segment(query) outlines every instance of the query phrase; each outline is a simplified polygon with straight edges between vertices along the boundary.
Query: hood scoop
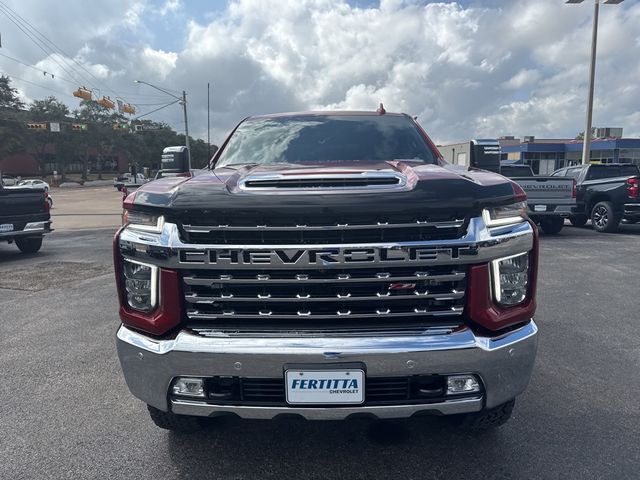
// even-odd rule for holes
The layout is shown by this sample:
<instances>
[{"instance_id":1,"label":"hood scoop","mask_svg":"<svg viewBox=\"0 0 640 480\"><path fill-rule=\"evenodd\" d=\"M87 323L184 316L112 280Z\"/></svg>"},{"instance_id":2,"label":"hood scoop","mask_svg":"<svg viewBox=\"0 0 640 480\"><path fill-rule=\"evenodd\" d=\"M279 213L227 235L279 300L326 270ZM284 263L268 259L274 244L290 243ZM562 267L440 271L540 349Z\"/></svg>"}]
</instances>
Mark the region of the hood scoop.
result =
<instances>
[{"instance_id":1,"label":"hood scoop","mask_svg":"<svg viewBox=\"0 0 640 480\"><path fill-rule=\"evenodd\" d=\"M306 171L302 170L281 172L253 172L238 181L238 188L245 192L266 193L270 192L289 193L341 193L362 192L386 190L407 190L407 177L400 172L387 169L383 170L369 170L365 171L349 170L322 170L312 169Z\"/></svg>"}]
</instances>

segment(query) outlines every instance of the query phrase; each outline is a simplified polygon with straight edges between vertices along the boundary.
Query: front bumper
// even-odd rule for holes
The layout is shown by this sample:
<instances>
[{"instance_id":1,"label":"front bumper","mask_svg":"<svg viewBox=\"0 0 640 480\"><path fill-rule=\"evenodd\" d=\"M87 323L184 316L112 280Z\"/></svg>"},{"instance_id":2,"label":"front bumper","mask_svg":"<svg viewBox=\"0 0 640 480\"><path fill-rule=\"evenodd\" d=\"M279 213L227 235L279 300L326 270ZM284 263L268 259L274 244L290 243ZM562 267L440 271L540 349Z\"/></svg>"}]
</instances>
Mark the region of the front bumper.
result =
<instances>
[{"instance_id":1,"label":"front bumper","mask_svg":"<svg viewBox=\"0 0 640 480\"><path fill-rule=\"evenodd\" d=\"M210 416L232 413L244 418L269 419L284 414L293 414L309 419L338 420L357 414L369 414L379 418L401 418L419 414L454 414L472 412L493 407L512 399L524 391L530 379L537 347L537 326L532 320L523 327L495 338L476 335L468 328L452 332L418 335L367 337L290 337L270 338L242 337L206 338L183 330L172 340L156 340L121 325L117 335L117 349L127 384L132 393L144 402L161 410L187 415ZM282 377L285 364L326 364L362 361L366 366L367 376L404 376L413 375L471 373L479 374L485 391L475 398L451 399L437 403L381 406L315 407L288 407L217 405L206 401L169 399L168 392L171 382L176 376L209 376Z\"/></svg>"}]
</instances>

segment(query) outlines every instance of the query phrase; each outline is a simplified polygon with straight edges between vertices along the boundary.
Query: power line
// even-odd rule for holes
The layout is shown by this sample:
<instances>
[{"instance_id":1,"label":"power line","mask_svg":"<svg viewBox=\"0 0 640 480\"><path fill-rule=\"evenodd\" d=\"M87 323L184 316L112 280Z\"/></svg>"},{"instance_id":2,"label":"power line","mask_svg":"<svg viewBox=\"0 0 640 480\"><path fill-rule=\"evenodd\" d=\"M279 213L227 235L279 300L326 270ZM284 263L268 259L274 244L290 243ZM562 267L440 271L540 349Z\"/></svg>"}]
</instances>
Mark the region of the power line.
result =
<instances>
[{"instance_id":1,"label":"power line","mask_svg":"<svg viewBox=\"0 0 640 480\"><path fill-rule=\"evenodd\" d=\"M69 83L77 86L77 83L71 80L65 78L55 73L46 71L35 66L22 61L5 54L1 53L0 52L0 56L16 62L21 64L29 68L36 70L45 74L51 75L51 79L58 79Z\"/></svg>"},{"instance_id":2,"label":"power line","mask_svg":"<svg viewBox=\"0 0 640 480\"><path fill-rule=\"evenodd\" d=\"M69 92L64 92L58 91L47 86L39 84L35 82L18 77L4 72L0 72L0 75L3 75L7 76L12 79L16 79L21 81L50 91L58 94L72 97L74 96L68 93Z\"/></svg>"},{"instance_id":3,"label":"power line","mask_svg":"<svg viewBox=\"0 0 640 480\"><path fill-rule=\"evenodd\" d=\"M28 31L23 26L20 22L16 20L14 16L9 9L5 10L6 6L0 2L0 9L11 22L15 25L39 48L49 57L72 79L79 84L79 83L70 72L66 69L64 65L59 62L42 44L43 42L39 40L35 37Z\"/></svg>"},{"instance_id":4,"label":"power line","mask_svg":"<svg viewBox=\"0 0 640 480\"><path fill-rule=\"evenodd\" d=\"M26 28L30 28L32 33L38 36L41 42L53 53L57 53L70 68L82 78L87 81L87 78L71 65L69 63L64 57L68 58L72 61L88 74L101 86L118 96L117 92L109 88L87 69L59 47L54 42L49 39L30 23L7 5L4 2L0 1L0 7L5 13L9 12L14 18L18 18ZM91 81L84 83L92 83Z\"/></svg>"},{"instance_id":5,"label":"power line","mask_svg":"<svg viewBox=\"0 0 640 480\"><path fill-rule=\"evenodd\" d=\"M132 121L133 121L156 112L167 107L177 103L181 101L180 100L176 100L172 102L164 105L156 109L150 111L144 114L138 116L132 119Z\"/></svg>"}]
</instances>

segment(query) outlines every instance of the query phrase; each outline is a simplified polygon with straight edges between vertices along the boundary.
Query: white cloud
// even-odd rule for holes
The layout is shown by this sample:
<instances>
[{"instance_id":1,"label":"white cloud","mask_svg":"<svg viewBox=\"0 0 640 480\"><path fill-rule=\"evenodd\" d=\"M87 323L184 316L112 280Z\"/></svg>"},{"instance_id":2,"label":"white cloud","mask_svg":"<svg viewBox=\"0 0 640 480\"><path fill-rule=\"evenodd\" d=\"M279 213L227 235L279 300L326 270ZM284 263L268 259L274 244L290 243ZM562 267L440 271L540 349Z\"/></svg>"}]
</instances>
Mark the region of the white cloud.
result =
<instances>
[{"instance_id":1,"label":"white cloud","mask_svg":"<svg viewBox=\"0 0 640 480\"><path fill-rule=\"evenodd\" d=\"M541 75L537 70L533 69L521 69L518 73L502 84L505 88L517 90L522 88L526 86L534 85L540 79Z\"/></svg>"},{"instance_id":2,"label":"white cloud","mask_svg":"<svg viewBox=\"0 0 640 480\"><path fill-rule=\"evenodd\" d=\"M246 114L317 108L345 108L374 109L383 101L387 109L417 115L426 129L439 142L462 140L477 136L520 135L572 136L583 128L592 9L587 5L566 5L555 0L476 1L471 7L453 2L428 3L404 0L382 0L378 8L357 8L341 0L234 0L212 16L205 12L189 12L189 4L170 0L151 5L141 1L131 4L123 1L115 6L105 1L98 20L95 15L55 19L66 27L48 31L48 36L58 41L129 102L162 101L161 94L131 84L136 77L179 91L187 90L191 131L206 138L206 83L211 82L212 122L217 140ZM640 3L626 1L618 6L602 5L594 115L595 125L624 125L626 134L640 135L640 97L636 79L640 77L637 47L640 43ZM171 24L171 35L179 35L178 48L168 48L161 43L152 16L179 12L180 23ZM32 21L42 26L58 14L48 6L27 11ZM180 109L167 108L155 116L181 129ZM27 97L40 98L42 92L20 84ZM42 60L33 49L27 50L33 61Z\"/></svg>"},{"instance_id":3,"label":"white cloud","mask_svg":"<svg viewBox=\"0 0 640 480\"><path fill-rule=\"evenodd\" d=\"M142 52L141 58L148 70L154 73L161 79L164 79L175 68L178 57L178 54L174 52L166 52L162 50L155 50L149 47L145 47Z\"/></svg>"}]
</instances>

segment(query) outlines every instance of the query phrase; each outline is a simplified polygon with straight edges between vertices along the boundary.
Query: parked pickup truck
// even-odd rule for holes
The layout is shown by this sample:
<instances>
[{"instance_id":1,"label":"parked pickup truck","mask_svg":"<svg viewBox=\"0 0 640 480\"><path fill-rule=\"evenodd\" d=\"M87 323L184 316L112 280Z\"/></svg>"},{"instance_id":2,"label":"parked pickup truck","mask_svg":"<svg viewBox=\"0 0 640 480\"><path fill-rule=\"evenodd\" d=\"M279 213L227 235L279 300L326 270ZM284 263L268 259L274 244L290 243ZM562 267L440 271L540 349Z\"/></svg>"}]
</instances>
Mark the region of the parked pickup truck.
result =
<instances>
[{"instance_id":1,"label":"parked pickup truck","mask_svg":"<svg viewBox=\"0 0 640 480\"><path fill-rule=\"evenodd\" d=\"M422 128L409 115L375 112L314 112L250 117L239 124L212 160L212 170L193 177L166 177L144 185L125 200L125 224L113 239L120 322L116 347L129 390L148 405L151 418L161 428L184 431L200 428L202 418L224 415L264 419L290 414L308 419L338 420L362 414L382 418L410 417L417 414L454 415L470 428L485 429L500 425L509 418L517 396L526 389L534 365L538 332L534 320L538 255L537 228L528 218L523 188L496 173L476 169L456 170L448 166Z\"/></svg>"},{"instance_id":2,"label":"parked pickup truck","mask_svg":"<svg viewBox=\"0 0 640 480\"><path fill-rule=\"evenodd\" d=\"M529 211L529 217L540 226L543 231L548 234L557 234L562 230L565 218L568 218L576 204L576 189L575 181L571 178L564 178L541 176L535 176L530 166L526 165L502 165L500 173L518 183L527 194L527 203Z\"/></svg>"},{"instance_id":3,"label":"parked pickup truck","mask_svg":"<svg viewBox=\"0 0 640 480\"><path fill-rule=\"evenodd\" d=\"M50 203L47 191L28 188L12 187L4 188L0 183L0 242L15 243L22 253L36 253L41 247L44 234L51 232Z\"/></svg>"},{"instance_id":4,"label":"parked pickup truck","mask_svg":"<svg viewBox=\"0 0 640 480\"><path fill-rule=\"evenodd\" d=\"M623 218L629 223L636 223L640 218L640 170L636 164L594 164L569 167L558 170L552 174L554 178L568 177L575 180L577 187L577 202L569 219L574 226L584 226L589 218L594 229L599 232L615 232Z\"/></svg>"}]
</instances>

